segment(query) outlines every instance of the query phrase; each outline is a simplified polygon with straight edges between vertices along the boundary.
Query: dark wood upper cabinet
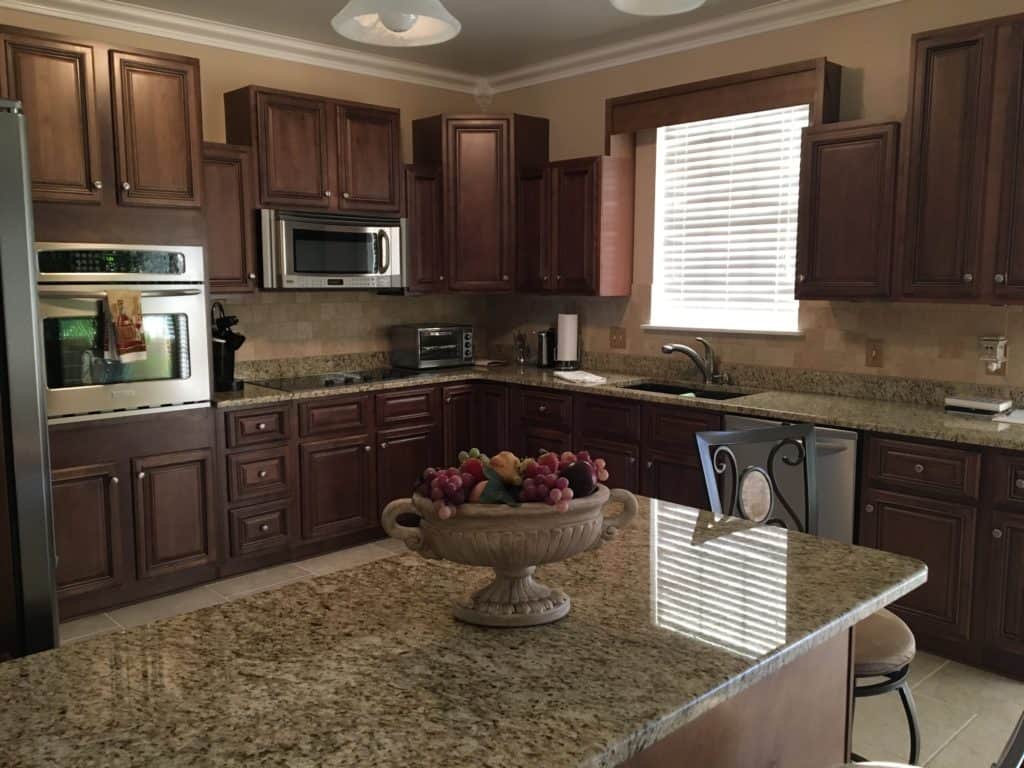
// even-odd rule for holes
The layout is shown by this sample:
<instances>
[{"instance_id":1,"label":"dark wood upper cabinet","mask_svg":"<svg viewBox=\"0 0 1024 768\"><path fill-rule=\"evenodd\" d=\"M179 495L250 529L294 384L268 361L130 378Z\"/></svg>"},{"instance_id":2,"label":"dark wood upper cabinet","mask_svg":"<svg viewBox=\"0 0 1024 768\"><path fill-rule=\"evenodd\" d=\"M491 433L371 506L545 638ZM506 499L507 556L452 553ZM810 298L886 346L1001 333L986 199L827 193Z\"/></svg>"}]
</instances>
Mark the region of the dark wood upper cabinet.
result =
<instances>
[{"instance_id":1,"label":"dark wood upper cabinet","mask_svg":"<svg viewBox=\"0 0 1024 768\"><path fill-rule=\"evenodd\" d=\"M528 168L520 171L517 176L516 187L516 264L517 290L524 292L541 292L551 287L552 271L549 256L549 172L547 168Z\"/></svg>"},{"instance_id":2,"label":"dark wood upper cabinet","mask_svg":"<svg viewBox=\"0 0 1024 768\"><path fill-rule=\"evenodd\" d=\"M462 292L510 292L516 287L517 243L520 236L538 243L544 226L535 217L540 217L539 199L527 200L526 208L519 210L520 181L544 172L548 151L548 120L520 115L438 116L413 121L414 162L419 166L441 168L444 194L443 216L445 239L447 289Z\"/></svg>"},{"instance_id":3,"label":"dark wood upper cabinet","mask_svg":"<svg viewBox=\"0 0 1024 768\"><path fill-rule=\"evenodd\" d=\"M986 175L985 161L988 153L993 101L992 90L996 49L996 27L988 23L914 35L909 118L909 149L906 165L907 188L902 261L902 295L917 298L972 298L979 295Z\"/></svg>"},{"instance_id":4,"label":"dark wood upper cabinet","mask_svg":"<svg viewBox=\"0 0 1024 768\"><path fill-rule=\"evenodd\" d=\"M323 99L259 92L256 97L258 136L256 151L258 159L260 199L262 205L268 207L276 205L327 208L331 206L333 193L329 170L330 164L328 116L328 105Z\"/></svg>"},{"instance_id":5,"label":"dark wood upper cabinet","mask_svg":"<svg viewBox=\"0 0 1024 768\"><path fill-rule=\"evenodd\" d=\"M216 535L217 527L213 505L213 479L212 454L210 450L200 449L133 459L136 548L136 565L140 579L174 573L215 562L217 556Z\"/></svg>"},{"instance_id":6,"label":"dark wood upper cabinet","mask_svg":"<svg viewBox=\"0 0 1024 768\"><path fill-rule=\"evenodd\" d=\"M899 125L895 123L873 124L847 124L838 123L809 128L805 131L802 154L798 233L796 299L882 298L890 296Z\"/></svg>"},{"instance_id":7,"label":"dark wood upper cabinet","mask_svg":"<svg viewBox=\"0 0 1024 768\"><path fill-rule=\"evenodd\" d=\"M201 154L202 132L199 64L195 59L111 51L111 91L118 176L118 194L121 205L168 207L199 207L201 203Z\"/></svg>"},{"instance_id":8,"label":"dark wood upper cabinet","mask_svg":"<svg viewBox=\"0 0 1024 768\"><path fill-rule=\"evenodd\" d=\"M207 265L210 288L215 293L238 292L251 292L255 290L257 277L255 239L254 203L252 198L251 159L248 148L222 144L206 143L203 148L203 176L206 199L207 237Z\"/></svg>"},{"instance_id":9,"label":"dark wood upper cabinet","mask_svg":"<svg viewBox=\"0 0 1024 768\"><path fill-rule=\"evenodd\" d=\"M400 123L398 110L388 110L336 105L338 179L340 184L339 207L343 210L360 210L394 212L400 209L400 156L399 137Z\"/></svg>"},{"instance_id":10,"label":"dark wood upper cabinet","mask_svg":"<svg viewBox=\"0 0 1024 768\"><path fill-rule=\"evenodd\" d=\"M101 161L101 142L97 120L93 47L48 38L8 33L0 36L4 47L3 68L0 91L6 98L20 100L29 119L27 125L33 199L37 201L89 203L98 204L102 201L103 179Z\"/></svg>"},{"instance_id":11,"label":"dark wood upper cabinet","mask_svg":"<svg viewBox=\"0 0 1024 768\"><path fill-rule=\"evenodd\" d=\"M998 204L994 206L996 234L986 241L985 252L994 252L991 287L997 300L1024 300L1024 20L1019 19L1015 22L1002 25L998 33L998 52L994 112L999 118L995 124L990 162L991 189L999 191Z\"/></svg>"},{"instance_id":12,"label":"dark wood upper cabinet","mask_svg":"<svg viewBox=\"0 0 1024 768\"><path fill-rule=\"evenodd\" d=\"M443 220L443 188L440 168L410 165L405 167L405 213L407 220L405 243L408 270L407 287L412 292L436 292L444 290L446 280L445 271Z\"/></svg>"},{"instance_id":13,"label":"dark wood upper cabinet","mask_svg":"<svg viewBox=\"0 0 1024 768\"><path fill-rule=\"evenodd\" d=\"M272 207L377 212L398 212L401 202L401 173L399 137L400 113L394 109L334 100L320 96L288 92L253 85L224 94L227 139L231 144L250 145L255 154L258 173L256 196L261 207Z\"/></svg>"}]
</instances>

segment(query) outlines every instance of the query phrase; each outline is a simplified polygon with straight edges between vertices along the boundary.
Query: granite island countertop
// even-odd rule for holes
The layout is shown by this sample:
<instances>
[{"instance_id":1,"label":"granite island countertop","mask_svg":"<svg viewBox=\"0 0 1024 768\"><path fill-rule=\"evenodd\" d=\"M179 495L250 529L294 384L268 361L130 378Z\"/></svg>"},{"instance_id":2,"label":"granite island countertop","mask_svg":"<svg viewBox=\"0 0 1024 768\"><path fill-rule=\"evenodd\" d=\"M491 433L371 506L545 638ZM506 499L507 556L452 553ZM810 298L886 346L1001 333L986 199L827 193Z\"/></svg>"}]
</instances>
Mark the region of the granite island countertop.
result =
<instances>
[{"instance_id":1,"label":"granite island countertop","mask_svg":"<svg viewBox=\"0 0 1024 768\"><path fill-rule=\"evenodd\" d=\"M927 568L916 560L739 521L672 504L642 500L640 515L616 539L595 551L538 570L538 579L566 590L574 602L571 614L556 624L531 629L493 630L459 624L450 615L450 603L488 579L487 572L407 554L0 665L0 764L15 766L290 766L466 768L480 766L573 768L617 765L924 582ZM735 610L734 605L756 604L756 610Z\"/></svg>"},{"instance_id":2,"label":"granite island countertop","mask_svg":"<svg viewBox=\"0 0 1024 768\"><path fill-rule=\"evenodd\" d=\"M222 408L252 407L264 404L365 392L377 392L423 384L437 384L481 380L586 393L682 407L787 421L802 421L824 426L997 448L1024 451L1024 425L997 423L985 418L948 414L938 407L910 403L784 391L764 391L753 393L730 387L704 386L690 382L670 382L690 385L699 389L739 392L741 396L726 400L691 398L625 389L624 385L658 381L649 377L592 371L608 379L606 385L584 386L564 381L545 369L509 367L493 369L451 369L441 372L431 372L404 379L339 386L293 394L248 383L240 393L215 394L215 406Z\"/></svg>"}]
</instances>

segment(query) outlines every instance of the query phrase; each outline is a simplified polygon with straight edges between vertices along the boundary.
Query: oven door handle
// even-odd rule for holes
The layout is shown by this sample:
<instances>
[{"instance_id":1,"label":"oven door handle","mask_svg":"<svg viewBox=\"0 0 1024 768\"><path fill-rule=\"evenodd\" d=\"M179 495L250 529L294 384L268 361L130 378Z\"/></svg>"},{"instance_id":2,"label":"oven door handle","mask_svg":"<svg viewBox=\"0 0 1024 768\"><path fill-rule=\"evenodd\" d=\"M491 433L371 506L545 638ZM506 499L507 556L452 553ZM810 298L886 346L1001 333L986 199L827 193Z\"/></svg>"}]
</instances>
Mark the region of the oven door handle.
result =
<instances>
[{"instance_id":1,"label":"oven door handle","mask_svg":"<svg viewBox=\"0 0 1024 768\"><path fill-rule=\"evenodd\" d=\"M108 293L104 291L93 292L75 291L67 291L48 289L40 289L39 296L46 298L82 299L97 300L103 300L108 297ZM166 290L154 290L142 291L140 295L144 298L195 296L203 292L199 289L170 289Z\"/></svg>"},{"instance_id":2,"label":"oven door handle","mask_svg":"<svg viewBox=\"0 0 1024 768\"><path fill-rule=\"evenodd\" d=\"M390 238L387 232L383 229L378 232L379 241L381 245L382 263L378 273L382 274L387 274L390 269L391 263L391 247Z\"/></svg>"}]
</instances>

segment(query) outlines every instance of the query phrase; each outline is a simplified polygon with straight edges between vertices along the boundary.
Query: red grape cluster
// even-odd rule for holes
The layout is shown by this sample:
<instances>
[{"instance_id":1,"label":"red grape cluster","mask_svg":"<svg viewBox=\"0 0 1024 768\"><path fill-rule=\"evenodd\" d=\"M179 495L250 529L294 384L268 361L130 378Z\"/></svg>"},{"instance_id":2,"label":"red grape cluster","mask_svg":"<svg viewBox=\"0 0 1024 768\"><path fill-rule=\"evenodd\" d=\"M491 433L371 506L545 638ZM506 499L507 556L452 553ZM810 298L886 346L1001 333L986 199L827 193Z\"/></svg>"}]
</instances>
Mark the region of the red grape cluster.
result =
<instances>
[{"instance_id":1,"label":"red grape cluster","mask_svg":"<svg viewBox=\"0 0 1024 768\"><path fill-rule=\"evenodd\" d=\"M570 501L576 496L586 495L593 491L596 482L607 480L608 476L604 459L592 460L587 450L576 453L566 452L560 455L550 452L544 453L536 460L524 461L521 470L523 479L519 499L524 502L540 502L554 506L557 512L568 511Z\"/></svg>"},{"instance_id":2,"label":"red grape cluster","mask_svg":"<svg viewBox=\"0 0 1024 768\"><path fill-rule=\"evenodd\" d=\"M422 474L422 481L416 490L419 494L432 500L435 508L440 519L450 519L455 513L455 507L465 503L469 494L472 490L475 482L474 476L467 472L465 473L456 468L441 469L427 468Z\"/></svg>"}]
</instances>

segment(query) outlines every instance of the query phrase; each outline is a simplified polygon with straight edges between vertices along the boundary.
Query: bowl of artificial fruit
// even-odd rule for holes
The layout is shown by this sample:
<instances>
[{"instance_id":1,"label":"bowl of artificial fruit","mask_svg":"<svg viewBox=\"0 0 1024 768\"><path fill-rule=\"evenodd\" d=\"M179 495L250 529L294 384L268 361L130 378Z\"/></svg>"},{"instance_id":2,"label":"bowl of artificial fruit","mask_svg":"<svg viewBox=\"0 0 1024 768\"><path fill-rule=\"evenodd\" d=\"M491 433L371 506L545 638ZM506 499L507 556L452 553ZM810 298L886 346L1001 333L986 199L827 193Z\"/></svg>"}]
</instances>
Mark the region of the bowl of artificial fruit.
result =
<instances>
[{"instance_id":1,"label":"bowl of artificial fruit","mask_svg":"<svg viewBox=\"0 0 1024 768\"><path fill-rule=\"evenodd\" d=\"M392 501L382 514L383 530L423 557L494 569L494 580L454 606L454 617L471 624L498 627L532 626L554 622L568 614L572 602L563 590L540 583L533 578L537 566L557 562L601 546L632 520L637 511L637 499L628 491L606 487L609 476L604 460L591 457L588 452L542 453L536 458L521 458L506 450L489 458L477 450L459 453L459 467L425 469L411 498ZM610 501L621 502L622 510L613 517L605 517L604 510ZM417 526L405 524L411 514L419 518Z\"/></svg>"}]
</instances>

